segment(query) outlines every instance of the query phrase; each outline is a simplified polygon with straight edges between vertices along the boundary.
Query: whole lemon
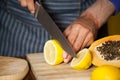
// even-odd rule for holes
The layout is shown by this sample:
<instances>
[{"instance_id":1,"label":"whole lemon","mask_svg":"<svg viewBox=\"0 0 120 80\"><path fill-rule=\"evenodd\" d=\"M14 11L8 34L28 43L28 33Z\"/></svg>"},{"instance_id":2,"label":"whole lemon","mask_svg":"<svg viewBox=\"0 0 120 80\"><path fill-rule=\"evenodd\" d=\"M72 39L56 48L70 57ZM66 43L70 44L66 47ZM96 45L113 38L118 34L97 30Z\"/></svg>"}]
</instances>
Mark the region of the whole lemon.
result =
<instances>
[{"instance_id":1,"label":"whole lemon","mask_svg":"<svg viewBox=\"0 0 120 80\"><path fill-rule=\"evenodd\" d=\"M92 72L91 76L91 80L120 80L120 69L116 67L108 65L104 65L102 66L96 67Z\"/></svg>"}]
</instances>

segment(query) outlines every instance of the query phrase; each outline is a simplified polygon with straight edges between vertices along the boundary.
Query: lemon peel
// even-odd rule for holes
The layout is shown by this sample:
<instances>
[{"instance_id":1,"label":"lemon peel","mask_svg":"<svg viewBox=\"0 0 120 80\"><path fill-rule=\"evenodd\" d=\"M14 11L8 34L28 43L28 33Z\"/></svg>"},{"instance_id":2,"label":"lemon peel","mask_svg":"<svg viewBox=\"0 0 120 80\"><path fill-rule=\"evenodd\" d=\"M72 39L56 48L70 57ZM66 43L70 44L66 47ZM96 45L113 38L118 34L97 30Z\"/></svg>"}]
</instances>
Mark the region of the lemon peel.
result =
<instances>
[{"instance_id":1,"label":"lemon peel","mask_svg":"<svg viewBox=\"0 0 120 80\"><path fill-rule=\"evenodd\" d=\"M97 67L92 71L91 76L91 80L120 80L120 69L114 66L108 65L104 65L102 66Z\"/></svg>"},{"instance_id":2,"label":"lemon peel","mask_svg":"<svg viewBox=\"0 0 120 80\"><path fill-rule=\"evenodd\" d=\"M89 49L85 48L84 49L78 52L76 56L77 56L77 58L73 58L71 62L70 66L75 69L78 70L88 69L91 65L92 61L92 59Z\"/></svg>"},{"instance_id":3,"label":"lemon peel","mask_svg":"<svg viewBox=\"0 0 120 80\"><path fill-rule=\"evenodd\" d=\"M45 43L44 48L44 58L47 63L51 65L56 65L62 63L63 61L64 60L62 54L63 56L63 50L61 46L57 40L49 40Z\"/></svg>"}]
</instances>

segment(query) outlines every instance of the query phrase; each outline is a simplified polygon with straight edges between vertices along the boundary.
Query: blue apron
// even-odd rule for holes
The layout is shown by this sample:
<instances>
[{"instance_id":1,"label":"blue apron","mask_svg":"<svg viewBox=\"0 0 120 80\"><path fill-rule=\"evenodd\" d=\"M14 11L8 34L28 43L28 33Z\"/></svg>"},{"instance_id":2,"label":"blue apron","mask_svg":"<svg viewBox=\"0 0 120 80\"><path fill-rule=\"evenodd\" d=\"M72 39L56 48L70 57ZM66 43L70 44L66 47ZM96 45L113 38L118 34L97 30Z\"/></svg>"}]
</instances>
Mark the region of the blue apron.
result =
<instances>
[{"instance_id":1,"label":"blue apron","mask_svg":"<svg viewBox=\"0 0 120 80\"><path fill-rule=\"evenodd\" d=\"M27 54L32 53L36 53L43 52L44 43L51 38L50 36L37 20L34 18L34 14L31 14L27 8L25 8L21 7L18 1L19 0L0 0L0 55L5 56L10 56L21 57L26 55ZM40 2L42 3L42 4L53 19L58 26L59 26L61 30L63 30L75 20L82 12L94 2L96 1L94 0L44 0Z\"/></svg>"}]
</instances>

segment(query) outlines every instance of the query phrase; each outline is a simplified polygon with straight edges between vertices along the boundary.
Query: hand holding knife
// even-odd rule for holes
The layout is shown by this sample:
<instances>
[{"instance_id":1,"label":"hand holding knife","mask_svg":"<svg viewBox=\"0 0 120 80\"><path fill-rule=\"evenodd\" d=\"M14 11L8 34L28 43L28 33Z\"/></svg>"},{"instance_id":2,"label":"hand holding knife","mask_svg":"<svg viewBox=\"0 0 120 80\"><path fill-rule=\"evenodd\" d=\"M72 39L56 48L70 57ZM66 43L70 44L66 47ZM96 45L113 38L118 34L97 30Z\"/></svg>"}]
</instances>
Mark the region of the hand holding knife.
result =
<instances>
[{"instance_id":1,"label":"hand holding knife","mask_svg":"<svg viewBox=\"0 0 120 80\"><path fill-rule=\"evenodd\" d=\"M35 16L42 25L48 32L52 37L54 39L58 40L65 51L69 54L74 57L76 57L76 54L72 47L68 41L58 27L52 19L41 5L36 1L35 4L36 11L35 12Z\"/></svg>"}]
</instances>

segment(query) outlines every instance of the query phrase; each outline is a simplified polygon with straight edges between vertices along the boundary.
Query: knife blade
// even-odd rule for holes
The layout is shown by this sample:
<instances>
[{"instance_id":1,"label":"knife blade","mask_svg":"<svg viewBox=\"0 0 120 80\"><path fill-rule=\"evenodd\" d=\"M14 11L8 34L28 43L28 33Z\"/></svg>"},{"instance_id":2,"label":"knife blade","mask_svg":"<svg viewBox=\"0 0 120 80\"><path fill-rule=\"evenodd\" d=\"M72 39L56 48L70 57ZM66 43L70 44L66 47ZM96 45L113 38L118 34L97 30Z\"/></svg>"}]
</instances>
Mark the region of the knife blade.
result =
<instances>
[{"instance_id":1,"label":"knife blade","mask_svg":"<svg viewBox=\"0 0 120 80\"><path fill-rule=\"evenodd\" d=\"M75 52L70 44L61 31L52 19L46 11L42 6L42 5L39 4L41 3L35 2L35 6L36 10L35 12L35 16L41 24L47 31L52 37L54 39L58 40L58 41L61 45L64 50L73 57L77 57L76 56Z\"/></svg>"}]
</instances>

